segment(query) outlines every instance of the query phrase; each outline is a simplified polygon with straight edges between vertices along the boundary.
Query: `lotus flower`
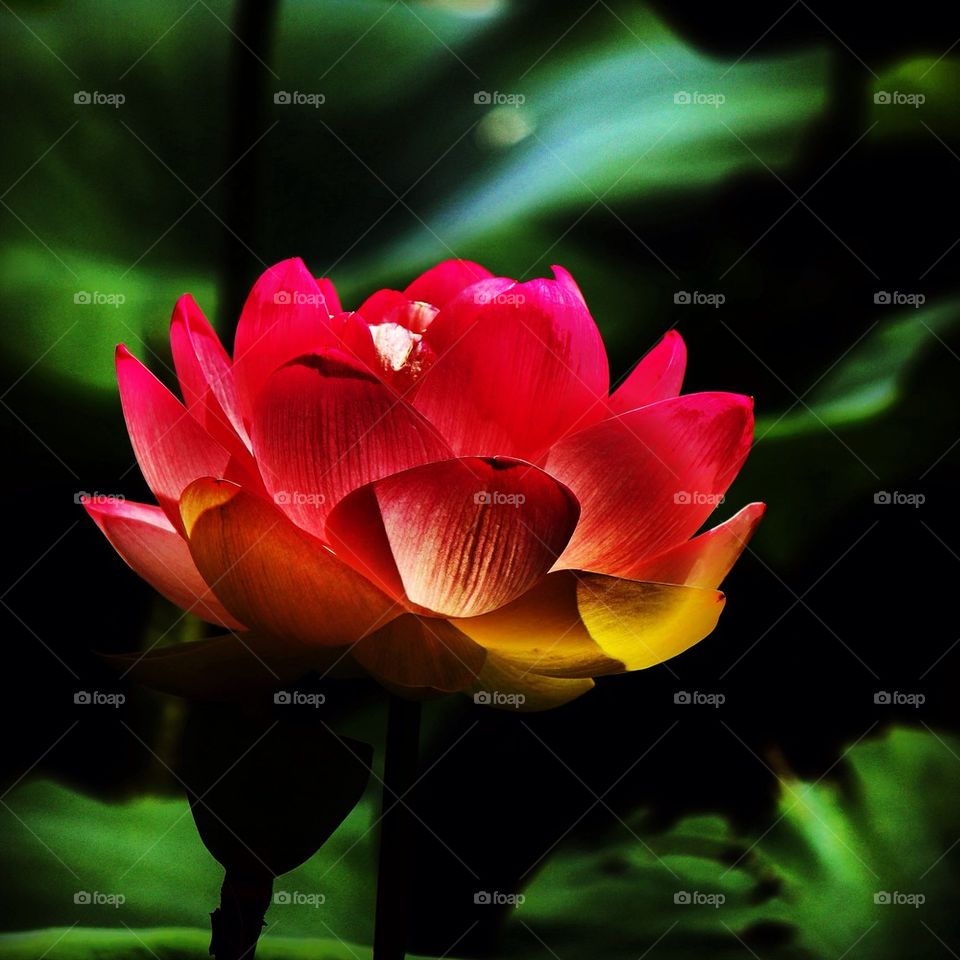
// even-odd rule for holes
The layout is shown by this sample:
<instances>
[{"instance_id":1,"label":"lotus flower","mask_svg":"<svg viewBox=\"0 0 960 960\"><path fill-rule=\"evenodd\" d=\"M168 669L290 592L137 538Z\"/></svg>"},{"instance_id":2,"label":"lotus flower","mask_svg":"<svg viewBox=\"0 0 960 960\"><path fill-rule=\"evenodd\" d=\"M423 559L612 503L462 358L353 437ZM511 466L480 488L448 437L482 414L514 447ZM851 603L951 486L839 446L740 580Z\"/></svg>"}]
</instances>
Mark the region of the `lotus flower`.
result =
<instances>
[{"instance_id":1,"label":"lotus flower","mask_svg":"<svg viewBox=\"0 0 960 960\"><path fill-rule=\"evenodd\" d=\"M397 692L473 691L480 702L540 709L567 702L590 689L596 677L650 667L682 652L713 631L725 601L717 588L744 548L765 509L759 502L695 537L745 461L753 433L751 399L721 391L679 395L687 355L683 340L671 330L611 395L606 350L580 290L568 272L553 267L555 278L516 283L467 260L441 262L400 291L380 290L353 312L343 312L331 281L315 279L298 258L268 268L256 283L240 315L232 361L189 294L175 304L170 337L182 402L121 345L116 358L122 406L136 458L158 506L116 500L86 503L87 510L127 564L173 603L228 631L225 636L129 657L143 682L189 696L220 696L250 684L351 662Z\"/></svg>"}]
</instances>

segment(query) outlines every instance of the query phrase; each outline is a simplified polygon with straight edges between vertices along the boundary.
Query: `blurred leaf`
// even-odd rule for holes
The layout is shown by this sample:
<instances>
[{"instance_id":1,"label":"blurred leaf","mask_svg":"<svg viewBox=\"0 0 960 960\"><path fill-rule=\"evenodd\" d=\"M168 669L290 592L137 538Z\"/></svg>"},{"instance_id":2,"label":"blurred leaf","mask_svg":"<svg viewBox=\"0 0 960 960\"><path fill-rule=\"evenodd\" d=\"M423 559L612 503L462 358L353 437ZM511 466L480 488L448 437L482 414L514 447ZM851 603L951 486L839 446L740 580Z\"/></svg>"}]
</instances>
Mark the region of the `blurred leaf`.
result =
<instances>
[{"instance_id":1,"label":"blurred leaf","mask_svg":"<svg viewBox=\"0 0 960 960\"><path fill-rule=\"evenodd\" d=\"M956 326L960 315L960 300L951 300L930 306L898 312L892 317L879 320L874 328L852 349L839 362L796 408L779 416L757 419L757 437L781 438L870 420L889 410L902 396L904 387L922 354Z\"/></svg>"},{"instance_id":2,"label":"blurred leaf","mask_svg":"<svg viewBox=\"0 0 960 960\"><path fill-rule=\"evenodd\" d=\"M922 56L903 60L882 71L872 84L871 120L878 123L873 135L896 139L907 134L928 136L932 130L939 137L954 136L959 130L956 107L956 97L960 84L960 58L953 56Z\"/></svg>"},{"instance_id":3,"label":"blurred leaf","mask_svg":"<svg viewBox=\"0 0 960 960\"><path fill-rule=\"evenodd\" d=\"M208 960L209 931L184 929L151 929L123 930L76 927L43 930L22 934L0 936L0 960L35 960L39 956L49 960ZM334 939L313 939L270 936L269 929L263 937L257 950L258 960L357 960L371 956L369 949Z\"/></svg>"},{"instance_id":4,"label":"blurred leaf","mask_svg":"<svg viewBox=\"0 0 960 960\"><path fill-rule=\"evenodd\" d=\"M0 819L0 843L5 853L6 868L3 882L4 926L22 929L74 924L116 926L122 922L132 928L165 926L202 927L218 901L222 870L202 847L185 798L144 797L117 804L104 803L45 780L21 785L4 799L12 813ZM371 942L375 865L373 825L376 819L372 799L357 805L333 836L307 864L281 877L274 890L324 895L325 902L317 907L306 904L274 904L268 913L268 923L286 936L310 936L325 932L323 924L350 942ZM125 895L123 907L74 903L74 894L82 891Z\"/></svg>"},{"instance_id":5,"label":"blurred leaf","mask_svg":"<svg viewBox=\"0 0 960 960\"><path fill-rule=\"evenodd\" d=\"M957 739L896 728L877 740L856 745L847 754L845 787L825 782L803 783L784 777L777 816L757 830L757 841L739 835L721 817L689 817L663 833L653 833L638 820L632 821L633 837L622 827L603 844L568 844L553 856L527 889L525 902L512 914L510 957L542 956L544 942L564 956L621 955L628 949L637 954L657 943L658 958L744 957L746 940L765 958L813 957L831 960L842 955L851 960L900 960L903 956L941 958L943 949L929 931L951 931L959 861L952 846L960 829L960 811L953 800L960 785ZM874 902L881 893L925 896L923 907Z\"/></svg>"},{"instance_id":6,"label":"blurred leaf","mask_svg":"<svg viewBox=\"0 0 960 960\"><path fill-rule=\"evenodd\" d=\"M434 215L390 248L387 270L410 270L462 248L473 249L489 237L570 208L586 209L631 198L695 191L741 173L786 165L797 155L807 128L825 107L828 57L820 51L774 60L724 63L699 54L648 12L632 11L625 20L615 13L604 14L601 36L579 30L557 50L507 49L487 71L473 96L485 102L451 105L455 114L475 123L481 155L463 187L455 180L451 197L434 205Z\"/></svg>"}]
</instances>

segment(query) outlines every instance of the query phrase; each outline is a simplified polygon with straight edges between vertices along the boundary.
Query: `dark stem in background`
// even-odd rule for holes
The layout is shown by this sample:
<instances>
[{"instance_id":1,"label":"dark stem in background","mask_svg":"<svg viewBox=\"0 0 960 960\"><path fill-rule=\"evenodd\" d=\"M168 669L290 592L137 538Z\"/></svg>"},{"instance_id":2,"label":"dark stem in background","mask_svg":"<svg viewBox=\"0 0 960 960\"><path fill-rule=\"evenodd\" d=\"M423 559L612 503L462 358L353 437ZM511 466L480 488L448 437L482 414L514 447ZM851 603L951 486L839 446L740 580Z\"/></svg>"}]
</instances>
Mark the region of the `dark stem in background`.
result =
<instances>
[{"instance_id":1,"label":"dark stem in background","mask_svg":"<svg viewBox=\"0 0 960 960\"><path fill-rule=\"evenodd\" d=\"M275 79L269 65L280 0L238 0L235 9L228 92L229 130L224 169L232 168L225 181L224 221L231 230L224 232L221 327L228 340L235 327L246 292L254 275L260 272L261 265L249 251L258 252L263 235L260 191L263 144L257 142L269 125L268 103L272 102L268 82Z\"/></svg>"},{"instance_id":2,"label":"dark stem in background","mask_svg":"<svg viewBox=\"0 0 960 960\"><path fill-rule=\"evenodd\" d=\"M421 705L418 701L406 700L390 694L385 748L375 925L373 954L374 960L403 960L406 954L413 839L413 815L406 805L406 795L415 781L418 757Z\"/></svg>"},{"instance_id":3,"label":"dark stem in background","mask_svg":"<svg viewBox=\"0 0 960 960\"><path fill-rule=\"evenodd\" d=\"M227 870L221 890L220 907L211 914L211 927L212 933L209 953L218 960L253 960L260 934L264 925L264 917L271 900L273 877L265 871L247 872Z\"/></svg>"}]
</instances>

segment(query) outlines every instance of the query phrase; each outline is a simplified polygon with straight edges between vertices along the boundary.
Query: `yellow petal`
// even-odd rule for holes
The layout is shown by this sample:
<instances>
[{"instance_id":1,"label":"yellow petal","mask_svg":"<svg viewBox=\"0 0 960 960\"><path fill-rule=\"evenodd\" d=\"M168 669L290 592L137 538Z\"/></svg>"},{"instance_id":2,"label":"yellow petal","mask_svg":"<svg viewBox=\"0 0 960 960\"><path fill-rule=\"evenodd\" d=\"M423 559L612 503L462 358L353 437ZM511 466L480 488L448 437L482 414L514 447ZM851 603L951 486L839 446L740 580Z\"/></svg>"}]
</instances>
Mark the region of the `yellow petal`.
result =
<instances>
[{"instance_id":1,"label":"yellow petal","mask_svg":"<svg viewBox=\"0 0 960 960\"><path fill-rule=\"evenodd\" d=\"M589 677L640 669L658 664L686 650L713 630L723 606L724 596L717 591L679 585L644 582L573 571L562 571L548 575L539 585L518 600L484 616L450 621L487 650L525 669L551 677Z\"/></svg>"}]
</instances>

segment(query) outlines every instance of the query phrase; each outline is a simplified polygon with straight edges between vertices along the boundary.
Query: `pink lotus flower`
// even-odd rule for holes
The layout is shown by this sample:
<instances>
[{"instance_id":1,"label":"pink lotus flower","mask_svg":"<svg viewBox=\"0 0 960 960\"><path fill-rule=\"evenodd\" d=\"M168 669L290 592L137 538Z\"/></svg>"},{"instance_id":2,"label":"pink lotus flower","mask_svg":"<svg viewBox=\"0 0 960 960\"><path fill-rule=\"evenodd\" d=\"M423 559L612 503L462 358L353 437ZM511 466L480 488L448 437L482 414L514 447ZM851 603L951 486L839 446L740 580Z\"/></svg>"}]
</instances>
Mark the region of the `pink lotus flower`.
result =
<instances>
[{"instance_id":1,"label":"pink lotus flower","mask_svg":"<svg viewBox=\"0 0 960 960\"><path fill-rule=\"evenodd\" d=\"M515 283L466 260L440 263L400 291L380 290L353 312L343 312L330 280L315 280L298 258L272 266L255 284L239 320L232 361L191 296L181 297L174 310L170 340L183 403L121 345L116 353L120 396L134 452L159 506L116 501L85 506L127 564L172 602L231 632L228 636L130 657L143 682L186 695L217 695L250 682L351 660L395 690L483 692L480 701L543 708L566 702L592 688L593 677L649 667L680 653L713 631L725 599L718 589L760 520L765 506L752 503L720 526L694 537L745 462L753 434L752 400L718 392L679 395L687 355L680 335L670 331L611 395L605 346L577 285L564 269L554 268L555 278Z\"/></svg>"}]
</instances>

